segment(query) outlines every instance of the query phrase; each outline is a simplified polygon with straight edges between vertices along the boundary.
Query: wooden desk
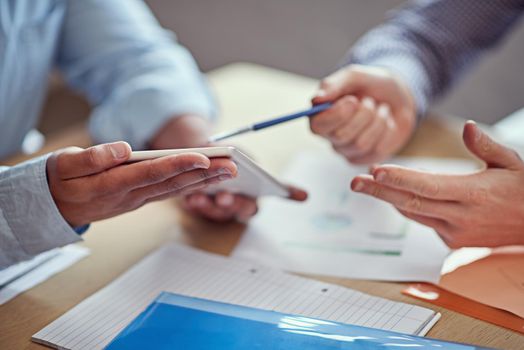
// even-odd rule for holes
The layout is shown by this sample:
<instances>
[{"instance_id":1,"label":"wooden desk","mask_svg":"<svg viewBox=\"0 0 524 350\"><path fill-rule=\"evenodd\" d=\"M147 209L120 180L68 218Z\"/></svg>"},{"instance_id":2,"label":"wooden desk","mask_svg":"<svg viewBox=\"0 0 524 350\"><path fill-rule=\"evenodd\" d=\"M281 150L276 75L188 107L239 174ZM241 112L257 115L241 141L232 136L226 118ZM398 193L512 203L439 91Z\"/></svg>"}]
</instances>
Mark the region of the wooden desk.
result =
<instances>
[{"instance_id":1,"label":"wooden desk","mask_svg":"<svg viewBox=\"0 0 524 350\"><path fill-rule=\"evenodd\" d=\"M176 240L205 250L222 254L229 254L245 228L239 224L216 225L187 217L177 211L173 201L165 201L151 204L131 213L93 224L92 228L85 235L85 243L91 250L93 254L72 267L0 307L0 349L35 349L43 347L30 342L31 335L107 284L151 251L166 242ZM306 107L318 83L311 79L263 67L244 64L234 64L211 72L208 77L214 87L224 115L217 128L223 130L265 117ZM515 349L524 347L524 336L484 322L401 295L403 284L316 277L322 280L338 284L383 297L436 309L442 313L442 318L429 333L430 337L508 349ZM296 151L330 146L310 134L305 119L252 135L240 137L236 143L244 148L273 173L277 174ZM430 120L424 123L412 142L402 153L409 155L468 157L460 138L462 121L448 119ZM87 146L90 142L84 127L79 126L55 137L47 144L45 151L69 145ZM24 157L16 157L9 163L16 163Z\"/></svg>"}]
</instances>

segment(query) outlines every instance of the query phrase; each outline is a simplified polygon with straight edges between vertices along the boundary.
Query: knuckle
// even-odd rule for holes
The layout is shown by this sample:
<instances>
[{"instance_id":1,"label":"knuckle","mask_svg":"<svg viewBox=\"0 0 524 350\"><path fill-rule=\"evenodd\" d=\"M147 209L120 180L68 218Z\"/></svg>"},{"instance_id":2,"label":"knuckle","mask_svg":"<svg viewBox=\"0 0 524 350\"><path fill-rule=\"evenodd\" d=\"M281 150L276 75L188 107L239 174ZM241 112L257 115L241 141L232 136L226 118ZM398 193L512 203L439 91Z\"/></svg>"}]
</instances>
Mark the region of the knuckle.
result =
<instances>
[{"instance_id":1,"label":"knuckle","mask_svg":"<svg viewBox=\"0 0 524 350\"><path fill-rule=\"evenodd\" d=\"M387 176L385 177L386 179L391 178L391 183L392 181L393 186L398 187L403 187L405 183L403 177L399 175L394 175L392 176Z\"/></svg>"},{"instance_id":2,"label":"knuckle","mask_svg":"<svg viewBox=\"0 0 524 350\"><path fill-rule=\"evenodd\" d=\"M118 180L112 176L110 176L107 172L103 172L97 175L99 179L96 187L93 192L93 196L103 196L114 195L121 192L120 189L120 184Z\"/></svg>"},{"instance_id":3,"label":"knuckle","mask_svg":"<svg viewBox=\"0 0 524 350\"><path fill-rule=\"evenodd\" d=\"M438 183L436 182L433 182L429 183L425 183L421 184L419 190L422 196L430 196L430 197L438 195L440 191L440 187Z\"/></svg>"},{"instance_id":4,"label":"knuckle","mask_svg":"<svg viewBox=\"0 0 524 350\"><path fill-rule=\"evenodd\" d=\"M96 147L91 147L86 150L86 161L88 166L90 167L97 168L102 165L101 164L100 153L99 147L94 146Z\"/></svg>"},{"instance_id":5,"label":"knuckle","mask_svg":"<svg viewBox=\"0 0 524 350\"><path fill-rule=\"evenodd\" d=\"M64 157L63 153L56 154L55 152L48 160L48 164L51 166L54 166L55 169L58 174L64 174L66 171L67 167L67 163L64 159Z\"/></svg>"},{"instance_id":6,"label":"knuckle","mask_svg":"<svg viewBox=\"0 0 524 350\"><path fill-rule=\"evenodd\" d=\"M150 182L155 183L160 181L164 178L163 173L159 167L152 161L148 162L147 174L147 178Z\"/></svg>"},{"instance_id":7,"label":"knuckle","mask_svg":"<svg viewBox=\"0 0 524 350\"><path fill-rule=\"evenodd\" d=\"M169 182L168 180L166 187L167 192L178 192L182 190L183 188L183 186L176 180L170 180Z\"/></svg>"},{"instance_id":8,"label":"knuckle","mask_svg":"<svg viewBox=\"0 0 524 350\"><path fill-rule=\"evenodd\" d=\"M381 197L382 192L382 188L379 186L373 186L372 190L371 191L372 196L375 197Z\"/></svg>"},{"instance_id":9,"label":"knuckle","mask_svg":"<svg viewBox=\"0 0 524 350\"><path fill-rule=\"evenodd\" d=\"M330 136L330 139L332 143L339 145L349 142L348 138L342 130L338 130Z\"/></svg>"},{"instance_id":10,"label":"knuckle","mask_svg":"<svg viewBox=\"0 0 524 350\"><path fill-rule=\"evenodd\" d=\"M204 169L200 171L199 175L201 180L205 180L211 177L211 174L209 170L205 169Z\"/></svg>"},{"instance_id":11,"label":"knuckle","mask_svg":"<svg viewBox=\"0 0 524 350\"><path fill-rule=\"evenodd\" d=\"M370 144L366 139L360 138L361 139L356 140L354 145L357 151L362 152L366 152L370 150Z\"/></svg>"},{"instance_id":12,"label":"knuckle","mask_svg":"<svg viewBox=\"0 0 524 350\"><path fill-rule=\"evenodd\" d=\"M422 204L421 200L419 196L415 194L412 194L405 204L405 208L409 211L415 212L419 212L422 208Z\"/></svg>"},{"instance_id":13,"label":"knuckle","mask_svg":"<svg viewBox=\"0 0 524 350\"><path fill-rule=\"evenodd\" d=\"M321 89L325 90L330 88L332 84L329 79L330 78L324 78L326 79L322 79L319 85Z\"/></svg>"},{"instance_id":14,"label":"knuckle","mask_svg":"<svg viewBox=\"0 0 524 350\"><path fill-rule=\"evenodd\" d=\"M487 202L488 198L488 190L485 188L481 187L479 188L475 187L471 187L467 190L467 194L468 202L474 205L483 205Z\"/></svg>"},{"instance_id":15,"label":"knuckle","mask_svg":"<svg viewBox=\"0 0 524 350\"><path fill-rule=\"evenodd\" d=\"M468 215L453 215L450 219L450 223L451 221L454 227L465 229L469 225L471 221L471 217Z\"/></svg>"},{"instance_id":16,"label":"knuckle","mask_svg":"<svg viewBox=\"0 0 524 350\"><path fill-rule=\"evenodd\" d=\"M344 116L346 116L350 115L353 110L353 101L351 97L352 96L344 96L340 101L340 106Z\"/></svg>"}]
</instances>

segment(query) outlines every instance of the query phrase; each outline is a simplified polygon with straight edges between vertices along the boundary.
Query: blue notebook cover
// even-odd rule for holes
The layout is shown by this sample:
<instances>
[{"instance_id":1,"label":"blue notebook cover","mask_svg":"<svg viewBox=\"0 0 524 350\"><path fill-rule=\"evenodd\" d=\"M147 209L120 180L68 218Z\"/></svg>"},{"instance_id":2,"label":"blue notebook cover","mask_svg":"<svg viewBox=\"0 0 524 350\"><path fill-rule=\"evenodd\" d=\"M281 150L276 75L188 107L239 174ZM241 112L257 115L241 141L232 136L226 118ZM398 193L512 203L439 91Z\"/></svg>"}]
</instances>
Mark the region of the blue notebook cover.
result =
<instances>
[{"instance_id":1,"label":"blue notebook cover","mask_svg":"<svg viewBox=\"0 0 524 350\"><path fill-rule=\"evenodd\" d=\"M285 349L289 350L330 349L399 349L403 348L471 350L484 348L468 345L443 341L339 323L228 304L163 292L158 296L156 300L129 325L105 348L107 350L155 349L160 350L174 349L195 350Z\"/></svg>"}]
</instances>

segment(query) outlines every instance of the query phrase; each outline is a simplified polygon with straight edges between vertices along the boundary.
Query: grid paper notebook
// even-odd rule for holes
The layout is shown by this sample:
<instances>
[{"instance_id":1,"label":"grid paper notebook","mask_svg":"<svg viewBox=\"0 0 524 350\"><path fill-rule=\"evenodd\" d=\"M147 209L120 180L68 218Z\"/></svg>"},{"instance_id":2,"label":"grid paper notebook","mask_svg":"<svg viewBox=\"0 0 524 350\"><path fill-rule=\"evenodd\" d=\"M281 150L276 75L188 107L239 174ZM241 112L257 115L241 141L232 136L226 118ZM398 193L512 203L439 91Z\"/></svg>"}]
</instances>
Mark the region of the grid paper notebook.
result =
<instances>
[{"instance_id":1,"label":"grid paper notebook","mask_svg":"<svg viewBox=\"0 0 524 350\"><path fill-rule=\"evenodd\" d=\"M372 296L340 286L291 275L274 269L201 251L173 243L164 246L153 252L122 275L34 335L33 341L60 349L102 349L163 291L228 303L298 315L418 335L424 335L438 319L440 315L429 309Z\"/></svg>"}]
</instances>

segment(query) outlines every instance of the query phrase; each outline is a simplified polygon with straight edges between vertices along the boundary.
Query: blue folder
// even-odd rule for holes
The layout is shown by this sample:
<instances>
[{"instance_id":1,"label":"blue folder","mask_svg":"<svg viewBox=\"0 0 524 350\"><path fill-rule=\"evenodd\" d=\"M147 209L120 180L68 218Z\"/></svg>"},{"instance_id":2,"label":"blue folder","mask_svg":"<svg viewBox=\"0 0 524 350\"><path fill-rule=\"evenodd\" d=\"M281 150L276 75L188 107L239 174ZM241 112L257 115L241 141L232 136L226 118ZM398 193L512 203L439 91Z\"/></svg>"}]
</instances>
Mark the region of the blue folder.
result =
<instances>
[{"instance_id":1,"label":"blue folder","mask_svg":"<svg viewBox=\"0 0 524 350\"><path fill-rule=\"evenodd\" d=\"M475 346L449 342L333 322L228 304L178 295L164 292L107 346L107 350L153 349L162 350L173 349L194 350L285 349L289 350L330 349L401 349L407 348L424 349L452 349L461 350L486 349Z\"/></svg>"}]
</instances>

